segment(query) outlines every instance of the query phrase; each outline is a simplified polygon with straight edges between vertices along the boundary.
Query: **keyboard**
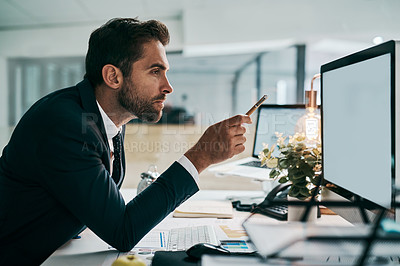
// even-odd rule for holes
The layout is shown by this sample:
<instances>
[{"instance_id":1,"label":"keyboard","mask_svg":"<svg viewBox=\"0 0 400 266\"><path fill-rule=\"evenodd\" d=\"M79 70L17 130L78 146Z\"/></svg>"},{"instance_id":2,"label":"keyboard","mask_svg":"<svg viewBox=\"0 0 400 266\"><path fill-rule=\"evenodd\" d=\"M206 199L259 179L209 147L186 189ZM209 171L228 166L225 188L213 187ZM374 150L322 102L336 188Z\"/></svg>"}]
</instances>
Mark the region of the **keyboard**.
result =
<instances>
[{"instance_id":1,"label":"keyboard","mask_svg":"<svg viewBox=\"0 0 400 266\"><path fill-rule=\"evenodd\" d=\"M167 249L171 251L176 251L185 250L196 244L201 243L208 243L218 245L218 243L214 229L211 225L201 225L203 226L184 227L171 229L169 233Z\"/></svg>"},{"instance_id":2,"label":"keyboard","mask_svg":"<svg viewBox=\"0 0 400 266\"><path fill-rule=\"evenodd\" d=\"M256 212L263 214L272 218L274 218L278 220L285 221L287 220L288 212L288 206L286 205L277 205L279 206L274 206L257 208Z\"/></svg>"},{"instance_id":3,"label":"keyboard","mask_svg":"<svg viewBox=\"0 0 400 266\"><path fill-rule=\"evenodd\" d=\"M261 161L248 161L250 162L243 163L240 165L247 166L255 167L264 168L269 168L265 165L261 166Z\"/></svg>"}]
</instances>

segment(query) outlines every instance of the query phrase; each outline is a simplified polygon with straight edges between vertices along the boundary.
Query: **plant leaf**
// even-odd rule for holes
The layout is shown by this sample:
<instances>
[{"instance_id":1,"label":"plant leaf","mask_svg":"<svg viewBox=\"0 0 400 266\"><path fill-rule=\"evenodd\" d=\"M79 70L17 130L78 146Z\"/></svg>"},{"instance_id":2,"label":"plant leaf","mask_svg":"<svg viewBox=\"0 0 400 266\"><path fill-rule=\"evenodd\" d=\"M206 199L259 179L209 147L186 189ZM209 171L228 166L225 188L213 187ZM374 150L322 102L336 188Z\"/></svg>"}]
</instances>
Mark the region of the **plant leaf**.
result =
<instances>
[{"instance_id":1,"label":"plant leaf","mask_svg":"<svg viewBox=\"0 0 400 266\"><path fill-rule=\"evenodd\" d=\"M302 196L308 196L306 197L310 196L310 192L308 188L306 187L301 187L300 190L300 194L304 195Z\"/></svg>"},{"instance_id":2,"label":"plant leaf","mask_svg":"<svg viewBox=\"0 0 400 266\"><path fill-rule=\"evenodd\" d=\"M289 164L288 160L284 158L279 158L278 163L278 164L280 168L284 169L288 168Z\"/></svg>"},{"instance_id":3,"label":"plant leaf","mask_svg":"<svg viewBox=\"0 0 400 266\"><path fill-rule=\"evenodd\" d=\"M288 182L287 176L284 176L282 177L277 181L282 184Z\"/></svg>"},{"instance_id":4,"label":"plant leaf","mask_svg":"<svg viewBox=\"0 0 400 266\"><path fill-rule=\"evenodd\" d=\"M317 186L320 182L321 178L321 176L320 175L316 175L318 176L313 176L315 177L311 178L311 183Z\"/></svg>"},{"instance_id":5,"label":"plant leaf","mask_svg":"<svg viewBox=\"0 0 400 266\"><path fill-rule=\"evenodd\" d=\"M305 179L306 176L303 171L299 170L293 170L293 174L292 177L294 181L297 180L301 179Z\"/></svg>"},{"instance_id":6,"label":"plant leaf","mask_svg":"<svg viewBox=\"0 0 400 266\"><path fill-rule=\"evenodd\" d=\"M299 187L297 187L293 185L292 185L290 190L289 191L290 196L297 197L297 194L298 196L300 192L298 188Z\"/></svg>"},{"instance_id":7,"label":"plant leaf","mask_svg":"<svg viewBox=\"0 0 400 266\"><path fill-rule=\"evenodd\" d=\"M266 161L266 163L267 167L272 168L276 168L278 165L278 158L273 158L271 159Z\"/></svg>"},{"instance_id":8,"label":"plant leaf","mask_svg":"<svg viewBox=\"0 0 400 266\"><path fill-rule=\"evenodd\" d=\"M293 181L294 184L299 187L305 187L309 184L308 183L306 179L300 179Z\"/></svg>"},{"instance_id":9,"label":"plant leaf","mask_svg":"<svg viewBox=\"0 0 400 266\"><path fill-rule=\"evenodd\" d=\"M271 179L272 177L273 179L278 177L281 173L280 171L276 169L272 169L269 175Z\"/></svg>"}]
</instances>

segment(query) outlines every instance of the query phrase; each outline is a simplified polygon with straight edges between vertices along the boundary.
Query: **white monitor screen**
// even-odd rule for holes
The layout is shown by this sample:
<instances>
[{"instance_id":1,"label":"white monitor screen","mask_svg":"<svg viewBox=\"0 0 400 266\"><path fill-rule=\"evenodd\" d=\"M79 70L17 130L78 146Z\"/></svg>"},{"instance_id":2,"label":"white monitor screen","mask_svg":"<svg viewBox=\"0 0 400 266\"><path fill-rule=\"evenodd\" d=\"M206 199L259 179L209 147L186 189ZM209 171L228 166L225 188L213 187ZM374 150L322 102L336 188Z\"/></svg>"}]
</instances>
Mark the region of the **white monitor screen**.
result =
<instances>
[{"instance_id":1,"label":"white monitor screen","mask_svg":"<svg viewBox=\"0 0 400 266\"><path fill-rule=\"evenodd\" d=\"M275 133L281 133L285 136L292 135L300 129L298 123L299 119L306 114L305 105L280 105L282 106L274 105L263 105L260 109L258 114L257 129L255 137L255 141L253 151L253 156L257 157L259 153L263 150L263 143L268 144L270 148L272 145L277 143L278 138ZM277 156L279 153L278 149L275 149L274 155ZM319 109L314 112L319 116Z\"/></svg>"},{"instance_id":2,"label":"white monitor screen","mask_svg":"<svg viewBox=\"0 0 400 266\"><path fill-rule=\"evenodd\" d=\"M322 70L322 120L323 132L322 136L323 150L323 173L325 179L360 196L384 207L389 207L391 203L392 170L391 165L391 143L392 139L391 132L391 70L390 53L379 56L324 72Z\"/></svg>"}]
</instances>

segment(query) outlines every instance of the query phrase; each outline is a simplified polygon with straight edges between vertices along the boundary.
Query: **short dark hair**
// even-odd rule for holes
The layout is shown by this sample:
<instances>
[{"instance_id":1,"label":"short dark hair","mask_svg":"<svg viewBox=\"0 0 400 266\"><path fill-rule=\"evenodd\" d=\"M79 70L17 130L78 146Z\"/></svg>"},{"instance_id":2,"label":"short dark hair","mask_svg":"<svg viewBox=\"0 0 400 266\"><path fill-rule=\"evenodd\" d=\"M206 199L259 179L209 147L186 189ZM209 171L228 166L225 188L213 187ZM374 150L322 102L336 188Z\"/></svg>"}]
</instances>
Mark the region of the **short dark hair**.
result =
<instances>
[{"instance_id":1,"label":"short dark hair","mask_svg":"<svg viewBox=\"0 0 400 266\"><path fill-rule=\"evenodd\" d=\"M143 44L153 40L159 40L164 46L168 44L170 39L169 33L166 25L156 20L140 21L135 18L116 18L110 20L99 28L92 32L89 41L88 50L85 63L86 69L85 78L89 79L94 87L103 83L102 70L103 66L107 64L112 64L120 69L125 77L129 75L131 71L132 64L143 56Z\"/></svg>"}]
</instances>

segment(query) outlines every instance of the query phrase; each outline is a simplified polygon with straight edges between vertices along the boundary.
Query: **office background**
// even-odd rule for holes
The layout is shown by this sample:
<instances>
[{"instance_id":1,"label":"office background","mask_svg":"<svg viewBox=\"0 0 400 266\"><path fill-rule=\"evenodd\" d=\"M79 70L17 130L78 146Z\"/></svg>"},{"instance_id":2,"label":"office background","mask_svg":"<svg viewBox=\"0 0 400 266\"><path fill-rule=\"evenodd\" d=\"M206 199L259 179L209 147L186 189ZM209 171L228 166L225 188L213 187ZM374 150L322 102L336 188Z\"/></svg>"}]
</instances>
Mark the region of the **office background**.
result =
<instances>
[{"instance_id":1,"label":"office background","mask_svg":"<svg viewBox=\"0 0 400 266\"><path fill-rule=\"evenodd\" d=\"M140 173L146 171L150 164L156 164L161 172L174 160L179 158L198 138L207 126L237 113L244 113L263 94L269 94L268 103L289 104L304 103L304 90L309 90L312 77L319 72L320 65L335 59L390 39L400 39L400 0L285 0L281 1L263 0L241 1L237 0L129 0L103 1L93 0L0 0L0 149L5 146L15 125L23 114L37 99L54 90L73 85L80 81L84 73L84 58L90 33L109 19L115 17L137 17L142 20L157 19L165 23L169 28L172 42L166 47L170 64L169 78L175 92L167 98L165 114L161 124L154 125L129 123L125 146L127 157L127 176L124 187L135 187L140 179ZM245 178L225 177L229 183L205 171L201 176L201 187L211 189L259 189L261 184ZM248 156L252 146L254 127L249 127L247 149L241 156ZM314 88L319 89L317 81Z\"/></svg>"}]
</instances>

